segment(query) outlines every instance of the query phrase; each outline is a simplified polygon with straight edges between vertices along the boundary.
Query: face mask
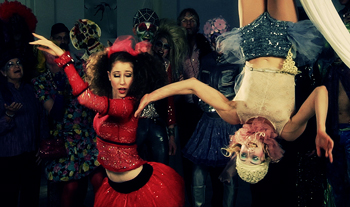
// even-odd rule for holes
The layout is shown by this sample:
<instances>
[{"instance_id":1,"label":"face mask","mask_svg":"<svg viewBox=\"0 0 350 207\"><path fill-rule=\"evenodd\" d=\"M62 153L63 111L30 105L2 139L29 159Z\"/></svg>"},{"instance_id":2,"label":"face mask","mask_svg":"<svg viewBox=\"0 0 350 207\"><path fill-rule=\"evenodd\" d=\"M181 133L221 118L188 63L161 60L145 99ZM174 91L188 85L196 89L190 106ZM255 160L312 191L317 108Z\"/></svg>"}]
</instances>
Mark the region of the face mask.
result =
<instances>
[{"instance_id":1,"label":"face mask","mask_svg":"<svg viewBox=\"0 0 350 207\"><path fill-rule=\"evenodd\" d=\"M141 41L152 41L155 33L157 30L157 26L149 22L143 22L139 24L136 29L137 36L140 42Z\"/></svg>"}]
</instances>

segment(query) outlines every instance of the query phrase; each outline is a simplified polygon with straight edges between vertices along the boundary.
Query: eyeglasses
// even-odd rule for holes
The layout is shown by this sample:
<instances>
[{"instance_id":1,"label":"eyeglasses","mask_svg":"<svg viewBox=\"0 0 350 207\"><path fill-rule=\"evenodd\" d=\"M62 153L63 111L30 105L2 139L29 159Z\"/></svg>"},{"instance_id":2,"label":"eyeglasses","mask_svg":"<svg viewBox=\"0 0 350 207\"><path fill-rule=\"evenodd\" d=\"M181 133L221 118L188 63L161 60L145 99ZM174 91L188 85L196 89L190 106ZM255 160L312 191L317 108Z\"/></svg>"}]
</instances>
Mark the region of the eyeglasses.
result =
<instances>
[{"instance_id":1,"label":"eyeglasses","mask_svg":"<svg viewBox=\"0 0 350 207\"><path fill-rule=\"evenodd\" d=\"M166 43L162 43L164 42L158 40L158 41L155 42L155 46L161 48L169 50L170 49L170 45Z\"/></svg>"},{"instance_id":2,"label":"eyeglasses","mask_svg":"<svg viewBox=\"0 0 350 207\"><path fill-rule=\"evenodd\" d=\"M17 66L19 67L22 66L22 62L19 60L18 60L15 62L9 61L6 65L6 69L9 69L14 67Z\"/></svg>"}]
</instances>

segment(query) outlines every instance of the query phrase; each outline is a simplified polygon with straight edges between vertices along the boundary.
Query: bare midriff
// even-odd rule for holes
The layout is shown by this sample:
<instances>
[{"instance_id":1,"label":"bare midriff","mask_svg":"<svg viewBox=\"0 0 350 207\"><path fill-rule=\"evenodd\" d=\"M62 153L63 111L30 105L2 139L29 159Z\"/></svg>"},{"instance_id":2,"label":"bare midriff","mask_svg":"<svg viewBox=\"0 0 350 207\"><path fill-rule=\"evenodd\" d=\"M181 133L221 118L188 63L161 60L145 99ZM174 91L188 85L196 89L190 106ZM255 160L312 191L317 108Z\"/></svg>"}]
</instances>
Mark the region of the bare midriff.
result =
<instances>
[{"instance_id":1,"label":"bare midriff","mask_svg":"<svg viewBox=\"0 0 350 207\"><path fill-rule=\"evenodd\" d=\"M274 69L272 68L280 69L282 68L285 58L275 57L259 57L249 60L248 62L253 65L253 68L258 69L263 69L267 68Z\"/></svg>"},{"instance_id":2,"label":"bare midriff","mask_svg":"<svg viewBox=\"0 0 350 207\"><path fill-rule=\"evenodd\" d=\"M141 166L135 169L129 171L123 172L116 172L110 171L106 169L106 172L109 179L114 182L119 183L128 181L133 179L142 171L143 167L143 165L141 165Z\"/></svg>"}]
</instances>

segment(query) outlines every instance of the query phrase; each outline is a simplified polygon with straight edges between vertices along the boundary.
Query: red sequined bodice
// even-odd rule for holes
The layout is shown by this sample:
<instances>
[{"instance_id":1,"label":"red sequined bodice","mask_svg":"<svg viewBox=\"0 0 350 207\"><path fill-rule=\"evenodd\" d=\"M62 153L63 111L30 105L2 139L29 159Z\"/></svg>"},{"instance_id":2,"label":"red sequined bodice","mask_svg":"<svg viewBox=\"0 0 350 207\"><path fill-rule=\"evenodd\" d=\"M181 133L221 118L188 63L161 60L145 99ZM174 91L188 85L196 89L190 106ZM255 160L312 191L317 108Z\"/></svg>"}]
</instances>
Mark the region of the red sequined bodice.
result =
<instances>
[{"instance_id":1,"label":"red sequined bodice","mask_svg":"<svg viewBox=\"0 0 350 207\"><path fill-rule=\"evenodd\" d=\"M79 95L78 99L79 103L97 112L96 117L95 115L93 126L99 138L97 140L97 147L99 152L98 159L102 166L108 170L116 172L123 172L131 170L143 165L146 162L140 158L137 152L136 139L136 132L138 119L133 116L134 110L133 111L135 99L128 97L121 99L109 99L106 97L96 95L88 88L88 84L82 79L76 71L73 64L69 64L64 69L67 76L72 87L73 95ZM66 57L70 53L66 53L55 60L62 63L64 66Z\"/></svg>"}]
</instances>

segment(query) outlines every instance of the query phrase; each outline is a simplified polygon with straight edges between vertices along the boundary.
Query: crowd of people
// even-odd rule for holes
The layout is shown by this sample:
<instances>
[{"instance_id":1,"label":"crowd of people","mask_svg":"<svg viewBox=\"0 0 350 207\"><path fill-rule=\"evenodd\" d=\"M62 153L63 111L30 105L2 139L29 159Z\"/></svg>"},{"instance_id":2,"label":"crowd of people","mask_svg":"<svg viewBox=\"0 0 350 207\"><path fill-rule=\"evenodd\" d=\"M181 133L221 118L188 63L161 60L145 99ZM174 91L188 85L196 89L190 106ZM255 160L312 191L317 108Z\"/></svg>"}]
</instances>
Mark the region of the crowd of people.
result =
<instances>
[{"instance_id":1,"label":"crowd of people","mask_svg":"<svg viewBox=\"0 0 350 207\"><path fill-rule=\"evenodd\" d=\"M250 186L251 206L349 206L350 180L350 100L349 67L339 52L307 16L302 7L297 7L294 0L238 0L240 26L233 29L221 14L206 21L201 27L199 14L192 8L184 8L175 20L160 17L151 8L141 8L136 12L129 35L120 36L105 45L100 42L101 28L89 19L78 19L70 30L62 23L52 25L49 38L35 33L37 19L31 10L18 1L6 1L0 4L0 128L0 156L4 169L0 171L0 197L5 206L39 206L40 182L43 175L47 180L47 206L84 206L89 184L93 187L94 206L215 206L236 207L239 179ZM350 18L350 0L338 0L344 7L339 13L341 26L348 26ZM182 168L176 169L169 161L175 154L181 154L181 158L174 161ZM83 50L82 54L70 52L70 44L78 50ZM206 199L208 190L212 190L212 198Z\"/></svg>"}]
</instances>

